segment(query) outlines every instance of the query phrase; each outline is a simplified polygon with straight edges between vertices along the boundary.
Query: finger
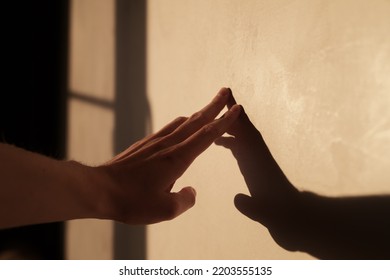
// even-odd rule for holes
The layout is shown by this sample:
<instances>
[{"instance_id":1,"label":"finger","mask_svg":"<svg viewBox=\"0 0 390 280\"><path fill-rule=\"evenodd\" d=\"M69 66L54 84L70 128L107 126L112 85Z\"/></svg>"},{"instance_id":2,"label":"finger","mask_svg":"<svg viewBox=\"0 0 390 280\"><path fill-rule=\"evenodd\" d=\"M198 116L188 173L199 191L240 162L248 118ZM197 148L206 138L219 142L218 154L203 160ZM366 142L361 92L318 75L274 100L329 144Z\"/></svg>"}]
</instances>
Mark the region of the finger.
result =
<instances>
[{"instance_id":1,"label":"finger","mask_svg":"<svg viewBox=\"0 0 390 280\"><path fill-rule=\"evenodd\" d=\"M241 112L235 123L228 129L227 133L236 137L241 138L247 136L248 134L252 134L257 131L256 127L253 124L246 113L244 108L242 108Z\"/></svg>"},{"instance_id":2,"label":"finger","mask_svg":"<svg viewBox=\"0 0 390 280\"><path fill-rule=\"evenodd\" d=\"M235 137L218 137L214 142L217 146L221 146L225 148L230 150L232 154L236 159L237 161L240 157L240 152L239 154L240 148L240 146Z\"/></svg>"},{"instance_id":3,"label":"finger","mask_svg":"<svg viewBox=\"0 0 390 280\"><path fill-rule=\"evenodd\" d=\"M169 140L166 140L171 142L171 145L179 143L186 139L205 125L213 121L216 117L226 105L230 95L230 91L226 88L222 88L210 103L202 109L194 114L185 122L176 129L172 134Z\"/></svg>"},{"instance_id":4,"label":"finger","mask_svg":"<svg viewBox=\"0 0 390 280\"><path fill-rule=\"evenodd\" d=\"M171 133L176 129L182 124L189 119L186 117L178 117L168 124L166 125L156 133L152 135L151 135L150 139L153 139L157 138L162 137Z\"/></svg>"},{"instance_id":5,"label":"finger","mask_svg":"<svg viewBox=\"0 0 390 280\"><path fill-rule=\"evenodd\" d=\"M133 153L137 151L141 148L146 146L150 143L159 138L161 138L171 133L186 121L189 119L186 117L179 117L174 120L165 126L157 132L145 138L141 141L133 148L132 147L131 153Z\"/></svg>"},{"instance_id":6,"label":"finger","mask_svg":"<svg viewBox=\"0 0 390 280\"><path fill-rule=\"evenodd\" d=\"M236 139L233 137L222 137L224 136L217 138L214 142L217 146L221 146L226 148L229 149L233 149L234 145L235 147Z\"/></svg>"},{"instance_id":7,"label":"finger","mask_svg":"<svg viewBox=\"0 0 390 280\"><path fill-rule=\"evenodd\" d=\"M244 109L243 107L240 115L237 121L228 129L227 133L231 135L237 136L241 136L242 134L246 134L244 130L253 129L254 127ZM237 104L232 92L230 88L228 88L228 89L230 93L228 97L227 104L228 110L232 107Z\"/></svg>"},{"instance_id":8,"label":"finger","mask_svg":"<svg viewBox=\"0 0 390 280\"><path fill-rule=\"evenodd\" d=\"M229 87L228 89L230 93L229 96L227 103L227 105L228 109L229 109L236 104L237 104L232 92L232 91Z\"/></svg>"},{"instance_id":9,"label":"finger","mask_svg":"<svg viewBox=\"0 0 390 280\"><path fill-rule=\"evenodd\" d=\"M196 192L194 188L190 187L184 187L183 189L176 193L170 193L169 196L169 202L170 206L168 208L167 216L167 220L170 220L175 218L183 213L189 209L195 204L196 198Z\"/></svg>"},{"instance_id":10,"label":"finger","mask_svg":"<svg viewBox=\"0 0 390 280\"><path fill-rule=\"evenodd\" d=\"M187 164L186 168L192 163L194 159L210 146L216 139L223 135L232 123L236 120L239 115L241 110L241 106L235 105L226 113L224 118L216 120L204 126L190 137L172 149L171 152L173 152L175 156L182 160L178 162L183 162Z\"/></svg>"},{"instance_id":11,"label":"finger","mask_svg":"<svg viewBox=\"0 0 390 280\"><path fill-rule=\"evenodd\" d=\"M125 159L129 156L132 155L138 151L142 148L149 145L152 142L157 139L165 136L171 133L188 119L187 117L179 117L174 120L165 126L160 130L158 132L148 136L132 145L124 151L119 154L113 159L106 164L108 164L114 162L118 162Z\"/></svg>"},{"instance_id":12,"label":"finger","mask_svg":"<svg viewBox=\"0 0 390 280\"><path fill-rule=\"evenodd\" d=\"M189 118L183 122L173 130L169 134L158 138L149 145L144 145L142 150L138 150L136 151L143 154L138 156L145 157L149 156L182 142L206 124L214 120L214 119L225 106L230 93L228 89L222 88L214 98L211 103L198 112L194 114ZM135 153L133 153L134 157L139 155Z\"/></svg>"},{"instance_id":13,"label":"finger","mask_svg":"<svg viewBox=\"0 0 390 280\"><path fill-rule=\"evenodd\" d=\"M285 208L284 209L285 205L279 205L274 202L268 198L264 198L262 199L251 197L247 195L241 194L237 194L234 199L234 203L237 209L244 215L253 220L258 222L267 227L268 227L273 223L271 222L276 222L281 219L282 216L290 212L284 212Z\"/></svg>"},{"instance_id":14,"label":"finger","mask_svg":"<svg viewBox=\"0 0 390 280\"><path fill-rule=\"evenodd\" d=\"M242 214L255 221L259 221L259 216L257 204L255 200L251 197L247 195L241 194L237 194L234 199L234 202L235 206Z\"/></svg>"}]
</instances>

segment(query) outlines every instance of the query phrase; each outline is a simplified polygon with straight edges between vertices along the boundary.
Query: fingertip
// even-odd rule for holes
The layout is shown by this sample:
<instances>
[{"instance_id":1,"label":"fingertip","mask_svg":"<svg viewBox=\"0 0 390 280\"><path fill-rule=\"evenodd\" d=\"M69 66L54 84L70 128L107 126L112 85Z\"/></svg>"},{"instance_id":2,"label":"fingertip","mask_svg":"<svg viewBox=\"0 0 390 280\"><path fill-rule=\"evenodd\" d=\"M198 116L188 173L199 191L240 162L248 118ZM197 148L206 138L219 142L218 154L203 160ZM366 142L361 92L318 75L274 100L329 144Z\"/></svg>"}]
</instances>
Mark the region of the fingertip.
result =
<instances>
[{"instance_id":1,"label":"fingertip","mask_svg":"<svg viewBox=\"0 0 390 280\"><path fill-rule=\"evenodd\" d=\"M247 195L243 194L237 194L234 199L234 203L236 208L244 215L253 220L257 220L256 206L255 206L253 198Z\"/></svg>"},{"instance_id":2,"label":"fingertip","mask_svg":"<svg viewBox=\"0 0 390 280\"><path fill-rule=\"evenodd\" d=\"M218 146L221 146L226 148L231 149L234 147L235 142L235 138L233 137L226 137L222 136L218 138L213 142Z\"/></svg>"},{"instance_id":3,"label":"fingertip","mask_svg":"<svg viewBox=\"0 0 390 280\"><path fill-rule=\"evenodd\" d=\"M220 89L218 93L218 96L225 97L232 94L229 93L231 93L230 89L225 87L224 87Z\"/></svg>"},{"instance_id":4,"label":"fingertip","mask_svg":"<svg viewBox=\"0 0 390 280\"><path fill-rule=\"evenodd\" d=\"M185 190L189 192L191 192L195 199L197 195L197 194L196 190L192 187L189 186L184 188L183 187L182 191Z\"/></svg>"},{"instance_id":5,"label":"fingertip","mask_svg":"<svg viewBox=\"0 0 390 280\"><path fill-rule=\"evenodd\" d=\"M237 118L240 114L242 110L242 106L240 105L236 104L234 105L230 108L228 112L229 112L231 118L232 117Z\"/></svg>"},{"instance_id":6,"label":"fingertip","mask_svg":"<svg viewBox=\"0 0 390 280\"><path fill-rule=\"evenodd\" d=\"M196 192L194 188L190 187L185 187L178 192L172 192L167 195L168 200L164 200L164 207L162 208L162 212L163 220L171 220L179 216L194 206L196 199Z\"/></svg>"},{"instance_id":7,"label":"fingertip","mask_svg":"<svg viewBox=\"0 0 390 280\"><path fill-rule=\"evenodd\" d=\"M236 103L237 105L237 103L233 95L233 93L231 89L229 87L228 89L230 94L229 95L228 102L227 100L227 105L228 109L229 109L235 105Z\"/></svg>"},{"instance_id":8,"label":"fingertip","mask_svg":"<svg viewBox=\"0 0 390 280\"><path fill-rule=\"evenodd\" d=\"M238 112L242 110L243 109L242 105L235 104L232 108L231 110L233 111L237 111Z\"/></svg>"},{"instance_id":9,"label":"fingertip","mask_svg":"<svg viewBox=\"0 0 390 280\"><path fill-rule=\"evenodd\" d=\"M177 194L180 195L184 207L182 208L186 208L183 212L190 208L195 204L196 200L197 193L195 189L193 187L187 186L189 187L185 187L178 192Z\"/></svg>"},{"instance_id":10,"label":"fingertip","mask_svg":"<svg viewBox=\"0 0 390 280\"><path fill-rule=\"evenodd\" d=\"M242 206L246 205L251 202L250 201L252 198L247 195L240 193L241 194L237 194L234 198L234 203L237 209L238 208L242 208Z\"/></svg>"}]
</instances>

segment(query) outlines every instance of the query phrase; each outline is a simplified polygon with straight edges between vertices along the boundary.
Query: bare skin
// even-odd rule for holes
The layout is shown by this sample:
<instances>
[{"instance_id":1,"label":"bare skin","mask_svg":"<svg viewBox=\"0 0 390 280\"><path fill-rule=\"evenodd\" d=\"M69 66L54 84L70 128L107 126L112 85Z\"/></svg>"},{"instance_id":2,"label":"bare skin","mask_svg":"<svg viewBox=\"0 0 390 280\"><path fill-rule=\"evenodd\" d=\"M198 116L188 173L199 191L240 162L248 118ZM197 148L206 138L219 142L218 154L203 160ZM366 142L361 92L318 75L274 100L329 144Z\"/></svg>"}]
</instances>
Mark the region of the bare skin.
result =
<instances>
[{"instance_id":1,"label":"bare skin","mask_svg":"<svg viewBox=\"0 0 390 280\"><path fill-rule=\"evenodd\" d=\"M0 229L24 225L84 218L110 219L129 224L150 224L172 219L189 209L195 204L196 193L194 188L190 186L184 187L178 192L171 191L176 180L183 175L192 162L231 126L240 114L241 107L237 105L230 108L222 118L215 119L225 106L230 98L230 91L224 87L207 106L190 117L179 117L154 134L139 141L105 164L97 167L90 167L74 161L59 161L4 144L0 144L0 175L2 182L0 188Z\"/></svg>"}]
</instances>

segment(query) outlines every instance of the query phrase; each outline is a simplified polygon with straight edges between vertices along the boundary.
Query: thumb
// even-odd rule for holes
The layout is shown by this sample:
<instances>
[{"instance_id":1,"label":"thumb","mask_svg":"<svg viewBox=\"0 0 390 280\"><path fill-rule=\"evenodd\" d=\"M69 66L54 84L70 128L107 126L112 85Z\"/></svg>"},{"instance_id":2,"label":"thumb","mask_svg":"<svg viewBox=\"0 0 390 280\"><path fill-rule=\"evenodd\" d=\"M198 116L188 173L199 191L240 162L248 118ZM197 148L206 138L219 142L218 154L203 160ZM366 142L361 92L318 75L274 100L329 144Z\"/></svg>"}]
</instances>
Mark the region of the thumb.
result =
<instances>
[{"instance_id":1,"label":"thumb","mask_svg":"<svg viewBox=\"0 0 390 280\"><path fill-rule=\"evenodd\" d=\"M255 199L247 195L243 194L237 194L234 199L234 203L236 208L244 215L253 220L259 222L259 209L258 204L255 200Z\"/></svg>"},{"instance_id":2,"label":"thumb","mask_svg":"<svg viewBox=\"0 0 390 280\"><path fill-rule=\"evenodd\" d=\"M218 146L221 146L232 150L235 146L235 141L236 141L234 137L228 137L222 136L218 138L213 142Z\"/></svg>"},{"instance_id":3,"label":"thumb","mask_svg":"<svg viewBox=\"0 0 390 280\"><path fill-rule=\"evenodd\" d=\"M195 204L196 198L196 192L194 188L190 187L185 187L176 193L170 193L170 202L172 206L172 210L169 216L171 216L168 218L172 219L180 215L189 209Z\"/></svg>"}]
</instances>

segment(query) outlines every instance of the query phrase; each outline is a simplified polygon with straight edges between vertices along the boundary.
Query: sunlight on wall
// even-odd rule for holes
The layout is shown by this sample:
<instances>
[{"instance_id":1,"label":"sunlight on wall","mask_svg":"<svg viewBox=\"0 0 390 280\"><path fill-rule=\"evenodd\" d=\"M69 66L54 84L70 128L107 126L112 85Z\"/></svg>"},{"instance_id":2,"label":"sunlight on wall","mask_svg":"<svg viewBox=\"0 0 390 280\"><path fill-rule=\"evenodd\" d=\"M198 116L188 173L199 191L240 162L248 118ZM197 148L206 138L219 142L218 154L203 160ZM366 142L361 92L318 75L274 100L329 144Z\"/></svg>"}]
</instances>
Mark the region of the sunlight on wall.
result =
<instances>
[{"instance_id":1,"label":"sunlight on wall","mask_svg":"<svg viewBox=\"0 0 390 280\"><path fill-rule=\"evenodd\" d=\"M382 0L346 0L342 1L308 0L289 1L237 0L200 1L196 0L167 0L163 1L147 1L147 81L144 103L151 106L151 122L155 131L179 115L188 116L208 103L221 86L229 86L263 135L273 154L289 178L298 188L330 196L389 193L390 139L390 29L390 2ZM176 182L176 189L189 185L198 189L197 203L194 208L173 221L152 225L147 228L147 258L154 259L311 259L306 253L287 251L278 246L265 228L240 214L233 205L233 198L238 193L248 193L245 183L234 159L228 151L220 147L213 146L196 160L183 177ZM115 80L115 0L73 0L71 4L70 36L68 157L93 165L101 163L110 158L113 152ZM113 259L113 227L111 221L82 220L67 223L67 257L73 259ZM139 104L131 101L134 108Z\"/></svg>"},{"instance_id":2,"label":"sunlight on wall","mask_svg":"<svg viewBox=\"0 0 390 280\"><path fill-rule=\"evenodd\" d=\"M68 102L68 157L91 165L101 164L111 158L113 154L113 144L114 114L113 109L115 76L114 69L115 60L114 29L114 0L71 0L70 19L69 97ZM113 229L111 221L88 220L78 220L67 223L66 242L66 258L71 259L111 259L113 255Z\"/></svg>"},{"instance_id":3,"label":"sunlight on wall","mask_svg":"<svg viewBox=\"0 0 390 280\"><path fill-rule=\"evenodd\" d=\"M304 1L222 1L172 0L167 2L149 1L148 12L148 86L155 127L159 127L178 115L188 115L207 103L221 86L231 86L238 101L243 104L254 123L262 133L276 159L293 183L301 189L327 195L389 194L390 175L387 171L390 165L390 45L390 1ZM247 193L244 182L231 155L220 147L213 147L201 156L177 184L178 186L193 185L198 191L197 206L175 221L150 226L148 230L148 256L153 259L263 258L272 259L309 258L306 254L288 252L280 248L270 237L266 229L242 216L233 206L233 196L240 192Z\"/></svg>"}]
</instances>

